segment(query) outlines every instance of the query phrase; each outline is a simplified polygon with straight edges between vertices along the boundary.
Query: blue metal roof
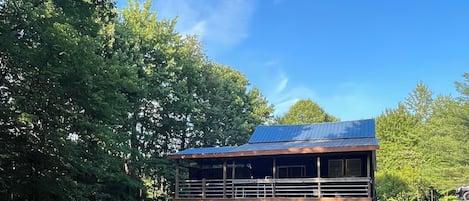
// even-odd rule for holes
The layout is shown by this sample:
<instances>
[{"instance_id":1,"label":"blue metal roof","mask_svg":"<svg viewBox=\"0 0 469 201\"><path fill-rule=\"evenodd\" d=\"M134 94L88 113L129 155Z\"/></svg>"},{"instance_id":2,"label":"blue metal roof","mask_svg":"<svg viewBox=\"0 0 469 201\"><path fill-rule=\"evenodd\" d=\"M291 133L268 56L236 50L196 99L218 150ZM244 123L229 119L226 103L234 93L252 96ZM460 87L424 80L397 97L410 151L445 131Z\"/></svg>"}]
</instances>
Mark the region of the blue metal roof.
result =
<instances>
[{"instance_id":1,"label":"blue metal roof","mask_svg":"<svg viewBox=\"0 0 469 201\"><path fill-rule=\"evenodd\" d=\"M331 148L338 147L361 146L374 146L378 145L378 140L375 138L361 138L357 139L347 139L325 140L303 141L280 142L270 143L258 143L246 144L229 151L232 152L256 151L273 150L284 150L291 149L314 148Z\"/></svg>"},{"instance_id":2,"label":"blue metal roof","mask_svg":"<svg viewBox=\"0 0 469 201\"><path fill-rule=\"evenodd\" d=\"M209 147L207 148L197 148L189 149L177 152L177 153L174 154L180 155L199 154L204 154L219 153L223 153L233 151L231 150L238 148L236 147Z\"/></svg>"},{"instance_id":3,"label":"blue metal roof","mask_svg":"<svg viewBox=\"0 0 469 201\"><path fill-rule=\"evenodd\" d=\"M368 120L363 120L339 122L333 122L304 125L289 125L267 126L258 126L249 141L249 143L283 142L292 141L301 141L314 140L333 139L356 138L364 138L375 137L375 124L374 119L366 119Z\"/></svg>"},{"instance_id":4,"label":"blue metal roof","mask_svg":"<svg viewBox=\"0 0 469 201\"><path fill-rule=\"evenodd\" d=\"M218 147L204 148L188 149L170 155L191 155L218 154L240 152L298 149L311 148L326 148L347 147L370 146L378 146L378 139L375 138L375 122L373 118L366 120L362 120L341 122L323 123L304 125L291 125L269 126L258 126L247 144L237 147Z\"/></svg>"}]
</instances>

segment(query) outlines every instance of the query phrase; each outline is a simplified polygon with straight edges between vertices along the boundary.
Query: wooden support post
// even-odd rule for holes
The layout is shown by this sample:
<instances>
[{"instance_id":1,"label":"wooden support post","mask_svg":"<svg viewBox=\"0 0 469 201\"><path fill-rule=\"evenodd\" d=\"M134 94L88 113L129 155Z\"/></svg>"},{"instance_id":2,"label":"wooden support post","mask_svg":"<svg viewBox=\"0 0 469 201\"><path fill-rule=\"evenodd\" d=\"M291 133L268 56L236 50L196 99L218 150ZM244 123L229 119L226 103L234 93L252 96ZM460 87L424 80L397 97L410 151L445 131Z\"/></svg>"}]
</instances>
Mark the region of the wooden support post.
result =
<instances>
[{"instance_id":1,"label":"wooden support post","mask_svg":"<svg viewBox=\"0 0 469 201\"><path fill-rule=\"evenodd\" d=\"M367 156L367 178L369 178L368 185L368 197L371 198L372 196L372 188L371 181L372 183L371 172L372 167L371 160L372 155L370 152Z\"/></svg>"},{"instance_id":2,"label":"wooden support post","mask_svg":"<svg viewBox=\"0 0 469 201\"><path fill-rule=\"evenodd\" d=\"M276 159L274 156L273 160L272 169L272 197L275 197L276 191L276 181L275 183L277 176L277 171L276 173L277 168L276 163Z\"/></svg>"},{"instance_id":3,"label":"wooden support post","mask_svg":"<svg viewBox=\"0 0 469 201\"><path fill-rule=\"evenodd\" d=\"M226 185L227 181L226 183L227 177L227 162L225 159L223 162L223 198L226 198Z\"/></svg>"},{"instance_id":4,"label":"wooden support post","mask_svg":"<svg viewBox=\"0 0 469 201\"><path fill-rule=\"evenodd\" d=\"M274 180L277 176L276 171L277 168L276 167L276 158L273 158L272 171L272 177Z\"/></svg>"},{"instance_id":5,"label":"wooden support post","mask_svg":"<svg viewBox=\"0 0 469 201\"><path fill-rule=\"evenodd\" d=\"M319 155L317 158L317 186L318 190L317 195L318 193L318 198L321 198L322 197L321 188L321 161Z\"/></svg>"},{"instance_id":6,"label":"wooden support post","mask_svg":"<svg viewBox=\"0 0 469 201\"><path fill-rule=\"evenodd\" d=\"M374 199L376 199L375 180L375 171L377 171L377 164L376 155L376 151L371 151L371 173L371 197Z\"/></svg>"},{"instance_id":7,"label":"wooden support post","mask_svg":"<svg viewBox=\"0 0 469 201\"><path fill-rule=\"evenodd\" d=\"M179 160L176 160L176 165L175 180L175 198L179 198L179 189L180 191L179 186Z\"/></svg>"},{"instance_id":8,"label":"wooden support post","mask_svg":"<svg viewBox=\"0 0 469 201\"><path fill-rule=\"evenodd\" d=\"M235 189L234 185L235 175L235 162L233 159L232 166L232 173L231 182L231 186L232 198L236 197L235 196Z\"/></svg>"},{"instance_id":9,"label":"wooden support post","mask_svg":"<svg viewBox=\"0 0 469 201\"><path fill-rule=\"evenodd\" d=\"M371 157L369 153L367 156L367 177L371 177L371 162L370 157Z\"/></svg>"}]
</instances>

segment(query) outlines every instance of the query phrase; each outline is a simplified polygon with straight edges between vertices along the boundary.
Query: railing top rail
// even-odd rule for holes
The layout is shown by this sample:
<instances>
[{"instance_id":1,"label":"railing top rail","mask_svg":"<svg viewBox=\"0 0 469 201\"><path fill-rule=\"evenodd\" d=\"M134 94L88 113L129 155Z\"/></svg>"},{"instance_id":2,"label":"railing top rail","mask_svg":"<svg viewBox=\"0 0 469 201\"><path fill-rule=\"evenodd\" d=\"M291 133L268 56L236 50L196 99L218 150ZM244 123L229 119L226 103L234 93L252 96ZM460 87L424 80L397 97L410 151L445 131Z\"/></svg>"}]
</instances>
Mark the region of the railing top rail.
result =
<instances>
[{"instance_id":1,"label":"railing top rail","mask_svg":"<svg viewBox=\"0 0 469 201\"><path fill-rule=\"evenodd\" d=\"M367 182L371 180L371 178L369 177L344 177L340 178L320 178L320 181L323 182Z\"/></svg>"},{"instance_id":2,"label":"railing top rail","mask_svg":"<svg viewBox=\"0 0 469 201\"><path fill-rule=\"evenodd\" d=\"M319 179L320 182L369 182L371 178L369 177L353 177L331 178L316 178L280 178L270 179L272 178L266 179L226 179L227 182L240 183L263 183L282 182L317 182L318 180ZM192 179L188 180L182 180L180 181L188 183L197 182L201 182L204 180L200 179L200 180L195 179ZM208 182L223 182L223 180L219 179L207 179L204 181Z\"/></svg>"}]
</instances>

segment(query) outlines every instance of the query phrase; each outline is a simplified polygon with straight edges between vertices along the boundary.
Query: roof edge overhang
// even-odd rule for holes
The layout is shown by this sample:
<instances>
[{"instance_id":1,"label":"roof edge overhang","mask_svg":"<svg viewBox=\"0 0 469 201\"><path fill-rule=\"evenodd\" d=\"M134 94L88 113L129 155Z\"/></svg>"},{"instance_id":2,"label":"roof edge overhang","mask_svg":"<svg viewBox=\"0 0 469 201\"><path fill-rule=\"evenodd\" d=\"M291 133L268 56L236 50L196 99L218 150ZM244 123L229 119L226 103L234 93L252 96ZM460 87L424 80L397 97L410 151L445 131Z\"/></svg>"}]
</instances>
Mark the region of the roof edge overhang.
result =
<instances>
[{"instance_id":1,"label":"roof edge overhang","mask_svg":"<svg viewBox=\"0 0 469 201\"><path fill-rule=\"evenodd\" d=\"M325 147L303 148L295 148L276 150L266 150L246 151L232 152L214 153L192 154L174 154L168 155L168 159L191 159L214 158L223 158L238 157L261 156L283 155L302 154L327 153L345 152L358 151L374 151L380 148L378 145L366 145L362 146L354 146L332 147Z\"/></svg>"}]
</instances>

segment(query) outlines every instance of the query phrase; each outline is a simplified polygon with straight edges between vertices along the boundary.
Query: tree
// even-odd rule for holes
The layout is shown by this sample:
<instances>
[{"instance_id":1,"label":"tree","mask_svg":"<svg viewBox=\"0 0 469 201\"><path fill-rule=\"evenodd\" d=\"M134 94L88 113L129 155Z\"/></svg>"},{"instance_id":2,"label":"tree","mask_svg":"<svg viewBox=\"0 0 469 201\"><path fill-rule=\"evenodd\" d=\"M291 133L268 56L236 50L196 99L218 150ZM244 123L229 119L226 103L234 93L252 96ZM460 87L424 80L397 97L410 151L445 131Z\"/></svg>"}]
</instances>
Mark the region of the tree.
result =
<instances>
[{"instance_id":1,"label":"tree","mask_svg":"<svg viewBox=\"0 0 469 201\"><path fill-rule=\"evenodd\" d=\"M301 100L297 102L291 107L287 113L282 116L275 118L274 123L277 124L305 124L323 122L334 122L339 121L339 119L327 113L318 105L314 102L309 99L305 100Z\"/></svg>"},{"instance_id":2,"label":"tree","mask_svg":"<svg viewBox=\"0 0 469 201\"><path fill-rule=\"evenodd\" d=\"M128 160L129 174L143 178L147 184L147 188L152 192L148 195L153 199L168 199L174 189L173 161L168 161L164 156L179 150L194 147L209 146L232 145L244 143L257 125L262 123L269 118L273 109L257 90L247 90L249 83L243 74L228 67L207 60L196 37L190 36L182 36L174 30L175 20L158 20L155 12L150 11L151 1L146 1L141 9L139 1L129 1L129 7L122 10L121 14L122 20L116 26L116 39L114 47L115 58L137 73L136 83L140 88L134 99L132 109L129 113L129 119L124 127L128 129L131 147L139 150L127 156Z\"/></svg>"},{"instance_id":3,"label":"tree","mask_svg":"<svg viewBox=\"0 0 469 201\"><path fill-rule=\"evenodd\" d=\"M244 75L239 72L228 67L219 65L213 63L207 66L205 89L200 93L200 97L203 101L204 108L202 110L204 114L194 122L197 125L194 130L199 131L199 137L194 140L192 146L230 146L246 144L255 127L266 122L270 117L273 111L273 106L268 103L257 88L248 90L248 82Z\"/></svg>"},{"instance_id":4,"label":"tree","mask_svg":"<svg viewBox=\"0 0 469 201\"><path fill-rule=\"evenodd\" d=\"M125 157L129 176L141 178L145 181L147 189L150 191L149 198L156 199L168 199L171 194L169 179L173 177L171 169L171 161L167 161L164 157L168 153L174 152L180 148L181 144L185 144L187 131L190 118L190 113L195 107L196 99L192 97L193 89L199 85L197 80L202 76L196 73L204 56L193 47L195 41L191 38L184 39L174 31L175 20L168 20L158 21L155 13L150 11L151 5L150 1L145 2L142 9L138 1L128 1L129 6L121 11L121 20L116 25L116 40L113 47L114 58L125 65L132 71L137 73L136 81L139 88L138 93L133 95L132 108L128 111L129 117L124 126L127 131L129 139L129 145L135 150ZM187 137L190 139L190 132Z\"/></svg>"},{"instance_id":5,"label":"tree","mask_svg":"<svg viewBox=\"0 0 469 201\"><path fill-rule=\"evenodd\" d=\"M426 181L422 180L423 176L421 165L424 157L424 153L420 151L419 146L420 141L418 129L420 122L418 118L410 113L401 102L396 109L388 109L376 119L376 133L377 137L380 141L380 149L377 153L378 171L376 174L376 187L379 191L378 197L382 199L413 200L422 195L422 188L426 190Z\"/></svg>"},{"instance_id":6,"label":"tree","mask_svg":"<svg viewBox=\"0 0 469 201\"><path fill-rule=\"evenodd\" d=\"M380 141L380 148L378 155L377 189L381 189L379 195L382 199L411 200L428 199L429 195L428 189L432 187L441 195L446 195L462 184L468 181L467 173L468 163L468 150L465 139L467 138L467 128L465 123L467 118L467 100L464 96L465 84L457 82L458 89L463 95L457 99L450 96L437 96L434 100L432 93L420 82L406 100L405 104L400 103L396 109L388 109L377 118L376 132ZM391 175L404 182L406 187L396 191L401 185L393 187L392 182L386 181L387 175Z\"/></svg>"},{"instance_id":7,"label":"tree","mask_svg":"<svg viewBox=\"0 0 469 201\"><path fill-rule=\"evenodd\" d=\"M128 149L120 129L126 116L129 88L120 84L126 83L125 69L106 57L106 49L112 41L113 4L108 1L3 1L0 8L2 19L0 40L2 44L0 51L2 59L2 88L6 90L1 100L3 105L0 120L1 144L9 144L8 151L2 147L0 155L5 156L0 165L3 189L0 197L18 200L132 200L137 197L129 193L130 189L140 185L138 180L128 179L123 169L124 162L121 157Z\"/></svg>"},{"instance_id":8,"label":"tree","mask_svg":"<svg viewBox=\"0 0 469 201\"><path fill-rule=\"evenodd\" d=\"M431 108L433 101L432 97L433 95L431 91L422 83L418 83L416 87L412 92L407 98L405 102L406 107L410 111L416 116L423 121L425 121L430 116L432 112Z\"/></svg>"}]
</instances>

